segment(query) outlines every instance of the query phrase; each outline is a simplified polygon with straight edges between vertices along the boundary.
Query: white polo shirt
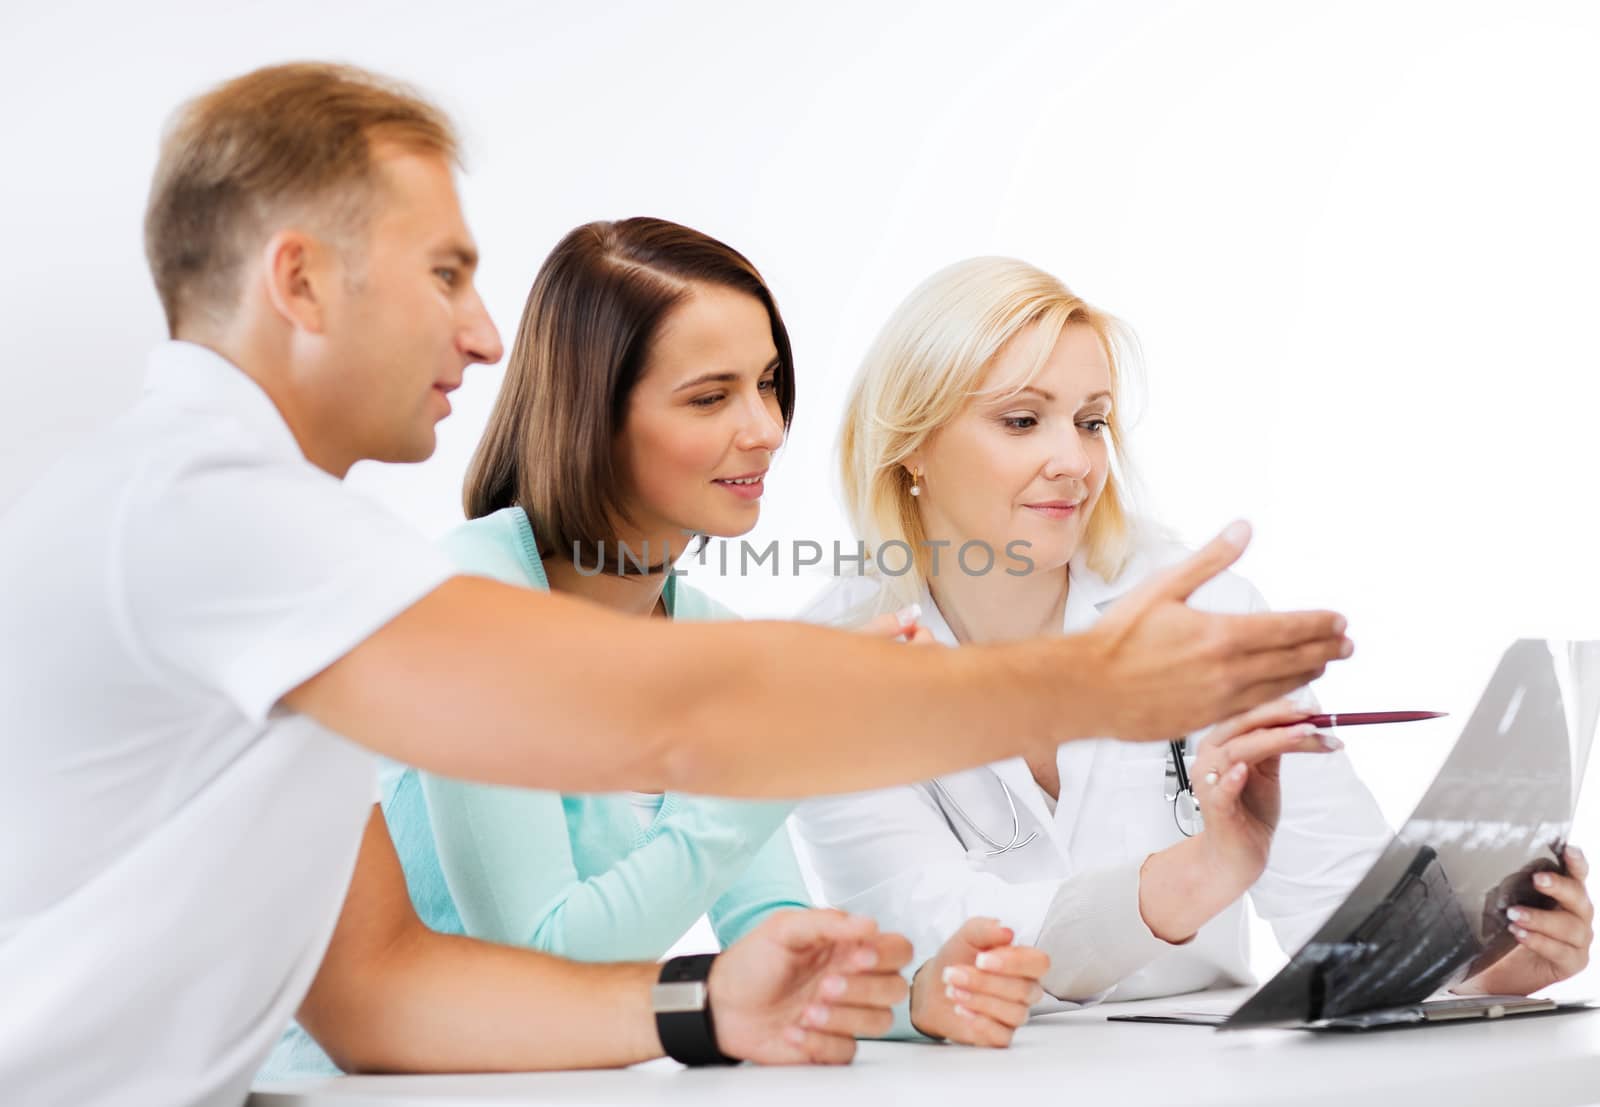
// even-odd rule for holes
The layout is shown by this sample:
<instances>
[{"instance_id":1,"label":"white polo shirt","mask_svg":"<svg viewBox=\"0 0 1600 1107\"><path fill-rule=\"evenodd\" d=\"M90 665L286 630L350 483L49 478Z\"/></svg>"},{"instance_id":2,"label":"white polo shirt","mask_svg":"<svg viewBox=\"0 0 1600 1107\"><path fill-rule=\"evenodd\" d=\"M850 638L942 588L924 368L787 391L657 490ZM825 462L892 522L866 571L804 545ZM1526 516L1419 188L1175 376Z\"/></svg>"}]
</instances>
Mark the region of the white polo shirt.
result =
<instances>
[{"instance_id":1,"label":"white polo shirt","mask_svg":"<svg viewBox=\"0 0 1600 1107\"><path fill-rule=\"evenodd\" d=\"M201 346L170 342L154 352L144 398L91 445L65 460L0 519L0 1099L16 1104L240 1104L254 1074L308 989L339 911L375 791L374 756L275 703L453 574L449 561L418 533L309 463L266 394L232 364Z\"/></svg>"}]
</instances>

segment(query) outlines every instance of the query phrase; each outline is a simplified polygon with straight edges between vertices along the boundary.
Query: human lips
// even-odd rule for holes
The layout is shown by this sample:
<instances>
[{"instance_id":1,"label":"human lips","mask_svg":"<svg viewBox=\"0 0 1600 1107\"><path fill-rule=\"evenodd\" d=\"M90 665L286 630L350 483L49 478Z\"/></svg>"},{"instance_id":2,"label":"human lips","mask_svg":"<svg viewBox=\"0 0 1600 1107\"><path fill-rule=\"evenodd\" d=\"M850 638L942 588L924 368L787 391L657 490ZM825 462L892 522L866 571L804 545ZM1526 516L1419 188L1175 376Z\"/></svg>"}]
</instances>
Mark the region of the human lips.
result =
<instances>
[{"instance_id":1,"label":"human lips","mask_svg":"<svg viewBox=\"0 0 1600 1107\"><path fill-rule=\"evenodd\" d=\"M445 416L449 415L452 409L447 395L459 387L462 382L458 379L454 381L437 381L432 386L433 393L438 396L443 406Z\"/></svg>"},{"instance_id":2,"label":"human lips","mask_svg":"<svg viewBox=\"0 0 1600 1107\"><path fill-rule=\"evenodd\" d=\"M724 488L742 499L751 500L759 499L763 492L765 470L734 476L714 479L712 483Z\"/></svg>"},{"instance_id":3,"label":"human lips","mask_svg":"<svg viewBox=\"0 0 1600 1107\"><path fill-rule=\"evenodd\" d=\"M1026 508L1051 519L1061 520L1072 517L1081 505L1081 501L1053 500L1024 504Z\"/></svg>"}]
</instances>

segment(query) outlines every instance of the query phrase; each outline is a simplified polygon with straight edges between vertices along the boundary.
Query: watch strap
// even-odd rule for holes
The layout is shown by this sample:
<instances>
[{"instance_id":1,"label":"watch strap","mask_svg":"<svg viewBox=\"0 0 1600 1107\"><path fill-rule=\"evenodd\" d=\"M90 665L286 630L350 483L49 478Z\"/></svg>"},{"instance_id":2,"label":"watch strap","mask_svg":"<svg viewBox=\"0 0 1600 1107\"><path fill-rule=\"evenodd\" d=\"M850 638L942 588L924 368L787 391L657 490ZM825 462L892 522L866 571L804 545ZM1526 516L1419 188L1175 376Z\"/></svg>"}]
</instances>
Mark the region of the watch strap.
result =
<instances>
[{"instance_id":1,"label":"watch strap","mask_svg":"<svg viewBox=\"0 0 1600 1107\"><path fill-rule=\"evenodd\" d=\"M714 1024L707 987L707 981L716 954L701 954L671 958L662 964L657 984L652 989L652 1002L659 1039L667 1055L685 1065L692 1066L739 1064L739 1059L723 1054L717 1046Z\"/></svg>"}]
</instances>

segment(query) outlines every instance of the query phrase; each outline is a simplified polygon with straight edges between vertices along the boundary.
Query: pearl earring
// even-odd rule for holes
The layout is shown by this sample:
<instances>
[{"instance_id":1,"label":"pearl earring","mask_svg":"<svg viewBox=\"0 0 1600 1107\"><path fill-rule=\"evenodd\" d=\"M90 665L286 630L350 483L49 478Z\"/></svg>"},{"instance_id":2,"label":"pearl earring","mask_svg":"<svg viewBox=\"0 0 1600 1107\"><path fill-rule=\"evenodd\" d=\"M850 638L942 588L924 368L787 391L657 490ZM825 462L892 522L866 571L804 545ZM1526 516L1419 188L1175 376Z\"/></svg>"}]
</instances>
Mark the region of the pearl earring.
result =
<instances>
[{"instance_id":1,"label":"pearl earring","mask_svg":"<svg viewBox=\"0 0 1600 1107\"><path fill-rule=\"evenodd\" d=\"M920 481L920 472L913 470L913 482L910 488L910 494L914 497L920 496L921 492Z\"/></svg>"}]
</instances>

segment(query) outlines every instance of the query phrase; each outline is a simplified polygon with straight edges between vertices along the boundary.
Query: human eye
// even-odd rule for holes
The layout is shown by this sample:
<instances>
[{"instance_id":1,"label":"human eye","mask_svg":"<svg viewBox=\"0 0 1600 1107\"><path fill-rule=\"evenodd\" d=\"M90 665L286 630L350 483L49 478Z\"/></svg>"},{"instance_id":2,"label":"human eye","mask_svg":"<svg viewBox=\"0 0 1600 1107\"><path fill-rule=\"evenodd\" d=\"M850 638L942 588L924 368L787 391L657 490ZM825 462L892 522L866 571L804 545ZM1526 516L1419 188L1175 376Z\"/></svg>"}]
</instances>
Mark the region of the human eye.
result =
<instances>
[{"instance_id":1,"label":"human eye","mask_svg":"<svg viewBox=\"0 0 1600 1107\"><path fill-rule=\"evenodd\" d=\"M776 380L775 376L766 376L758 382L758 390L764 393L770 393L775 392L776 386Z\"/></svg>"},{"instance_id":2,"label":"human eye","mask_svg":"<svg viewBox=\"0 0 1600 1107\"><path fill-rule=\"evenodd\" d=\"M709 409L714 407L722 401L725 395L722 391L695 397L689 401L690 405L702 409Z\"/></svg>"},{"instance_id":3,"label":"human eye","mask_svg":"<svg viewBox=\"0 0 1600 1107\"><path fill-rule=\"evenodd\" d=\"M448 287L454 287L459 279L459 271L453 267L445 266L442 266L433 268L433 273Z\"/></svg>"},{"instance_id":4,"label":"human eye","mask_svg":"<svg viewBox=\"0 0 1600 1107\"><path fill-rule=\"evenodd\" d=\"M1101 436L1110 424L1105 417L1095 416L1081 421L1078 426L1092 436L1097 437Z\"/></svg>"},{"instance_id":5,"label":"human eye","mask_svg":"<svg viewBox=\"0 0 1600 1107\"><path fill-rule=\"evenodd\" d=\"M1001 417L1001 423L1007 429L1014 432L1024 432L1032 429L1039 424L1037 417L1031 414L1010 414Z\"/></svg>"}]
</instances>

